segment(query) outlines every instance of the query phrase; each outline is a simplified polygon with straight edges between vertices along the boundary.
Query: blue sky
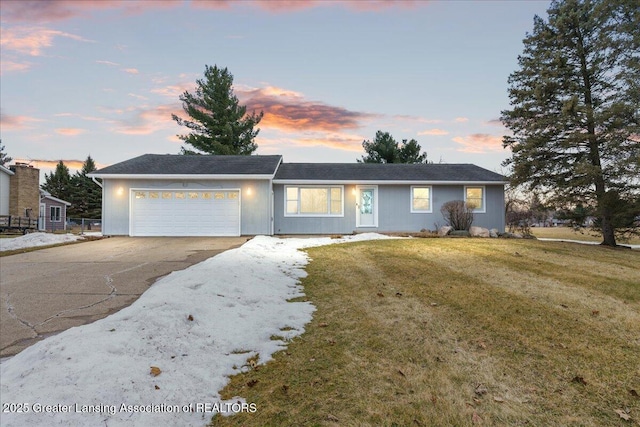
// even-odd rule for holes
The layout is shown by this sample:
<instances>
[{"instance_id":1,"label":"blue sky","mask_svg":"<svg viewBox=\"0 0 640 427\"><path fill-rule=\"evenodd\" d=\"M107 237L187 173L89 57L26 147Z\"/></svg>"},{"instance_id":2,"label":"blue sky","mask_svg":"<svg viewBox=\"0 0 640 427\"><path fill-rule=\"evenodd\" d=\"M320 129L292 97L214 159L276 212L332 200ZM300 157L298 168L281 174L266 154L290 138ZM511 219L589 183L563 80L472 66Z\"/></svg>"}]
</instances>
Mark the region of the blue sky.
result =
<instances>
[{"instance_id":1,"label":"blue sky","mask_svg":"<svg viewBox=\"0 0 640 427\"><path fill-rule=\"evenodd\" d=\"M517 57L522 51L522 39L531 31L534 15L545 16L550 1L260 1L190 0L100 1L68 0L32 1L0 0L1 49L0 134L7 153L17 161L29 161L44 172L61 159L73 170L90 154L101 167L146 153L178 153L182 144L175 135L186 132L171 119L171 113L184 115L178 96L186 90L192 91L206 64L227 67L234 76L234 92L250 110L265 111L257 139L258 154L282 154L287 162L354 162L363 155L362 140L373 139L377 130L389 131L397 140L416 138L433 162L474 163L497 172L509 152L501 147L501 136L507 131L499 122L500 111L508 107L507 78L517 67Z\"/></svg>"}]
</instances>

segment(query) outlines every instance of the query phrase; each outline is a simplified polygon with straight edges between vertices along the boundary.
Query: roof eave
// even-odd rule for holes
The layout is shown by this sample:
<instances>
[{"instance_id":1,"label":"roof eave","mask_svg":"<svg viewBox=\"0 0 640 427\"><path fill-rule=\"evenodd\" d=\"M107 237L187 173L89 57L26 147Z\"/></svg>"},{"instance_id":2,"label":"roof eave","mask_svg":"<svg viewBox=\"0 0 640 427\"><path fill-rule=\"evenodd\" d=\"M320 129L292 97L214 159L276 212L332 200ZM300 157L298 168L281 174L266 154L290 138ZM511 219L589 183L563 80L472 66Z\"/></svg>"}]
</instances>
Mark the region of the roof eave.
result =
<instances>
[{"instance_id":1,"label":"roof eave","mask_svg":"<svg viewBox=\"0 0 640 427\"><path fill-rule=\"evenodd\" d=\"M460 180L456 181L448 180L381 180L329 180L325 179L321 180L303 179L274 179L273 184L300 184L304 185L319 184L359 184L382 185L464 185L468 184L481 185L506 185L508 181L488 181Z\"/></svg>"},{"instance_id":2,"label":"roof eave","mask_svg":"<svg viewBox=\"0 0 640 427\"><path fill-rule=\"evenodd\" d=\"M235 180L272 180L275 174L116 174L112 173L103 174L99 173L97 174L91 173L86 175L91 178L112 179L134 179L139 180L144 179L167 180L177 180L175 179L186 180L203 179L210 180L214 179Z\"/></svg>"}]
</instances>

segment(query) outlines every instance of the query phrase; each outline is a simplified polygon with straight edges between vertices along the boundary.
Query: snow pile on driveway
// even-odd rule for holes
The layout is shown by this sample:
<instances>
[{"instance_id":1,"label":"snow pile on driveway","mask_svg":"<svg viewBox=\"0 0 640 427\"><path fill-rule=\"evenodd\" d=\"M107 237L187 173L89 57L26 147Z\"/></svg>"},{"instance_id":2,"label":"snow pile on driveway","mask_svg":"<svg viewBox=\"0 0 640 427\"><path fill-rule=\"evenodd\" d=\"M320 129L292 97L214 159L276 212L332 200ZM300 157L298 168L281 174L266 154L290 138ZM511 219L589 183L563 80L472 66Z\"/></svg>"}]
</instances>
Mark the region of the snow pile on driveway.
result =
<instances>
[{"instance_id":1,"label":"snow pile on driveway","mask_svg":"<svg viewBox=\"0 0 640 427\"><path fill-rule=\"evenodd\" d=\"M174 272L158 281L133 304L108 317L88 325L73 328L33 345L0 365L0 401L9 412L2 414L2 426L56 425L73 426L101 425L116 426L148 426L163 425L204 426L216 412L260 411L254 404L238 397L224 403L218 393L228 382L228 377L251 368L249 360L257 357L260 364L271 360L273 353L284 348L287 342L270 339L279 335L287 340L302 334L315 309L310 302L287 302L304 294L298 280L306 275L303 268L309 260L301 248L358 240L387 238L374 233L340 238L286 239L258 236L239 248L227 251L185 270Z\"/></svg>"},{"instance_id":2,"label":"snow pile on driveway","mask_svg":"<svg viewBox=\"0 0 640 427\"><path fill-rule=\"evenodd\" d=\"M76 241L81 239L84 237L71 234L56 234L36 232L13 238L4 238L0 239L0 251L7 251L39 246L43 246L56 244Z\"/></svg>"}]
</instances>

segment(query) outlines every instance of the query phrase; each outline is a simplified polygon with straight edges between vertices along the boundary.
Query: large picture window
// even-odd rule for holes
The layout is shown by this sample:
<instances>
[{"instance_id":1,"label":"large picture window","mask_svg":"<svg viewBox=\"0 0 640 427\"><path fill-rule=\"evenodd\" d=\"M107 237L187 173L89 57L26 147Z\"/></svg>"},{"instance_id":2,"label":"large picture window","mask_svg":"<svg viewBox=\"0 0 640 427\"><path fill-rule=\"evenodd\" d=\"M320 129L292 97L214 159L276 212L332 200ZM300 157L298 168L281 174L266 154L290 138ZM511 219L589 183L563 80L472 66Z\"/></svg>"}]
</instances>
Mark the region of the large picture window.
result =
<instances>
[{"instance_id":1,"label":"large picture window","mask_svg":"<svg viewBox=\"0 0 640 427\"><path fill-rule=\"evenodd\" d=\"M468 185L465 189L465 201L468 206L472 207L474 212L485 212L485 187L479 186L473 187Z\"/></svg>"},{"instance_id":2,"label":"large picture window","mask_svg":"<svg viewBox=\"0 0 640 427\"><path fill-rule=\"evenodd\" d=\"M411 188L411 213L428 213L432 212L431 203L431 187L423 186L415 186Z\"/></svg>"},{"instance_id":3,"label":"large picture window","mask_svg":"<svg viewBox=\"0 0 640 427\"><path fill-rule=\"evenodd\" d=\"M287 186L285 189L285 216L343 216L343 186L307 186L303 187L293 186Z\"/></svg>"}]
</instances>

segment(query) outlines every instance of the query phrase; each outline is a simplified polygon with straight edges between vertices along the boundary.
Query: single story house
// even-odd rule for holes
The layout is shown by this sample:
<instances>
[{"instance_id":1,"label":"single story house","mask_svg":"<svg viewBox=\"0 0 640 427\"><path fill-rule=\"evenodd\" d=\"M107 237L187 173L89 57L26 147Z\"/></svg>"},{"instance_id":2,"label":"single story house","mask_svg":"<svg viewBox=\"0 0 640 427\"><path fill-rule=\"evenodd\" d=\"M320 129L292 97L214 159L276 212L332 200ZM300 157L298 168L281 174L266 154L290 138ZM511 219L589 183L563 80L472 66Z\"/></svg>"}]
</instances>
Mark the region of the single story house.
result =
<instances>
[{"instance_id":1,"label":"single story house","mask_svg":"<svg viewBox=\"0 0 640 427\"><path fill-rule=\"evenodd\" d=\"M38 226L40 231L47 231L66 230L67 217L66 213L67 207L71 206L71 203L52 196L49 192L40 189L40 194L39 215Z\"/></svg>"},{"instance_id":2,"label":"single story house","mask_svg":"<svg viewBox=\"0 0 640 427\"><path fill-rule=\"evenodd\" d=\"M291 234L346 234L356 232L418 231L422 229L433 229L445 223L439 208L449 200L466 200L475 206L474 225L505 230L504 187L506 180L504 176L471 164L284 163L281 155L223 156L201 155L164 155L147 154L92 172L89 177L102 179L103 195L103 234L109 235L152 236L221 236Z\"/></svg>"}]
</instances>

